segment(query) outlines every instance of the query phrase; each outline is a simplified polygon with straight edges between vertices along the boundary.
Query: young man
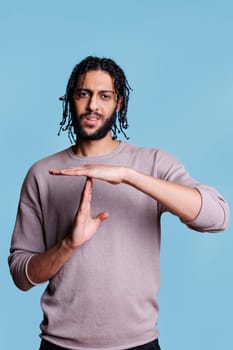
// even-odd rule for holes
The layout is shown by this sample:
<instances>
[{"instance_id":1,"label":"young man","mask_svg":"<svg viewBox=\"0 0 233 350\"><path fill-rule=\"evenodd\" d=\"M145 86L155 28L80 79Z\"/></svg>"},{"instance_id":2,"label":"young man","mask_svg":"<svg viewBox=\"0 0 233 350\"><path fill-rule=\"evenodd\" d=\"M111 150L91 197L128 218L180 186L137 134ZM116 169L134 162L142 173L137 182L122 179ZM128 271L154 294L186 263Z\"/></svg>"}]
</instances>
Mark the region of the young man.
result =
<instances>
[{"instance_id":1,"label":"young man","mask_svg":"<svg viewBox=\"0 0 233 350\"><path fill-rule=\"evenodd\" d=\"M133 349L159 349L157 328L158 306L156 297L159 290L160 217L166 210L179 217L181 221L194 230L212 232L224 230L228 224L229 216L228 206L220 194L213 188L203 185L191 178L182 165L171 155L159 149L140 148L117 140L117 133L127 128L126 114L130 88L122 70L113 60L88 57L75 67L69 80L63 102L63 118L60 130L68 130L69 137L76 142L72 147L39 161L31 167L23 184L9 258L10 269L16 285L25 291L38 284L49 282L42 297L43 320L41 324L41 350L66 349L83 350L104 349L108 350Z\"/></svg>"}]
</instances>

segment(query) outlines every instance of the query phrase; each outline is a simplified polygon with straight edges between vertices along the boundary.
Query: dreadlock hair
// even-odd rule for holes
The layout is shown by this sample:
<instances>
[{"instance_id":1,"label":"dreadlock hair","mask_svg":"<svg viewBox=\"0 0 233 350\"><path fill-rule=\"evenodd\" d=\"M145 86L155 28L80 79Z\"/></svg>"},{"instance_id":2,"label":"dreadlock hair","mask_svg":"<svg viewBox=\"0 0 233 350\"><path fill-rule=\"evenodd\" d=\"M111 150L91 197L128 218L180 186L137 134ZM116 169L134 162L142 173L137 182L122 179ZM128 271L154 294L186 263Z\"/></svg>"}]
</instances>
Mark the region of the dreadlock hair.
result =
<instances>
[{"instance_id":1,"label":"dreadlock hair","mask_svg":"<svg viewBox=\"0 0 233 350\"><path fill-rule=\"evenodd\" d=\"M81 75L86 73L92 70L102 70L109 73L113 79L114 85L115 90L117 94L117 103L121 97L122 99L122 106L120 111L116 113L116 116L114 124L112 128L113 139L117 139L117 133L122 132L124 136L128 139L126 134L123 129L128 129L128 124L127 117L126 117L128 105L129 96L131 88L122 69L111 59L107 58L101 58L92 56L88 56L78 64L74 68L71 74L66 88L65 95L59 98L63 103L63 117L60 126L59 130L58 135L60 135L61 131L68 131L68 136L71 143L77 142L77 137L75 137L75 123L76 118L75 113L73 107L73 96L78 80ZM117 125L117 120L119 124L119 128Z\"/></svg>"}]
</instances>

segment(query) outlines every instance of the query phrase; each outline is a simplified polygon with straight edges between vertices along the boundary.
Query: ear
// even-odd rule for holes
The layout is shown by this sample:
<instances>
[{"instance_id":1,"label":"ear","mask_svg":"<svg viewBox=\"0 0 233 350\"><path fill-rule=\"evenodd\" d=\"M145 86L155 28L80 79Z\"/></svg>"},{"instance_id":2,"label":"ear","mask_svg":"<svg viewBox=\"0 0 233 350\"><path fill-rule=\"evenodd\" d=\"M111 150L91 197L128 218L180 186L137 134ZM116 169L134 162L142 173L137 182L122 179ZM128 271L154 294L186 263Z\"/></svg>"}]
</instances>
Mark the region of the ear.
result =
<instances>
[{"instance_id":1,"label":"ear","mask_svg":"<svg viewBox=\"0 0 233 350\"><path fill-rule=\"evenodd\" d=\"M118 112L122 109L123 105L123 97L119 97L119 99L117 103L116 111Z\"/></svg>"}]
</instances>

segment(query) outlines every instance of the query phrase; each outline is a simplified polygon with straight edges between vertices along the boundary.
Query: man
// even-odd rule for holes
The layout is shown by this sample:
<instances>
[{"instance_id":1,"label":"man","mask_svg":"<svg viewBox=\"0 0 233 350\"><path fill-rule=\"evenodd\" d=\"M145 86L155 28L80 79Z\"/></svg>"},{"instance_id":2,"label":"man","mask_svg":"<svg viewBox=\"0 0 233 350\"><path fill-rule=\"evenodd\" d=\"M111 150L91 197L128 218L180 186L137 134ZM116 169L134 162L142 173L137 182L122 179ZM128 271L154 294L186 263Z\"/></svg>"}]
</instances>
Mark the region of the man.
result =
<instances>
[{"instance_id":1,"label":"man","mask_svg":"<svg viewBox=\"0 0 233 350\"><path fill-rule=\"evenodd\" d=\"M228 206L220 194L213 188L203 185L191 178L182 165L171 155L159 149L140 148L118 140L116 135L128 127L126 115L130 88L122 70L113 60L88 56L75 67L69 80L63 102L63 117L60 130L68 130L69 138L76 141L72 147L39 161L30 168L22 188L17 217L13 235L9 263L14 281L20 289L27 290L37 284L49 282L42 297L43 320L41 324L41 350L66 349L82 350L103 349L160 349L156 325L158 314L157 296L159 288L160 217L166 211L171 212L192 229L211 232L224 230L228 224L229 216Z\"/></svg>"}]
</instances>

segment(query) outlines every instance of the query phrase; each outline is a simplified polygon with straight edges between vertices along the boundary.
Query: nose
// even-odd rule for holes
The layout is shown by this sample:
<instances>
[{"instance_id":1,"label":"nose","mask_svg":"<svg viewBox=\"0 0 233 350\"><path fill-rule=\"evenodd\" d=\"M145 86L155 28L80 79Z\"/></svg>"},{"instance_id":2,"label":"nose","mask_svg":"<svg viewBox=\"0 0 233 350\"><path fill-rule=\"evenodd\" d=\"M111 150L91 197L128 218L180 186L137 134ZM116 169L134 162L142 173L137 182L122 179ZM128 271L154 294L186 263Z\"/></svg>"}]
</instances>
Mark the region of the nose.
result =
<instances>
[{"instance_id":1,"label":"nose","mask_svg":"<svg viewBox=\"0 0 233 350\"><path fill-rule=\"evenodd\" d=\"M88 109L91 111L97 111L99 109L98 104L98 100L97 96L93 94L91 97L90 95L90 97L88 105Z\"/></svg>"}]
</instances>

